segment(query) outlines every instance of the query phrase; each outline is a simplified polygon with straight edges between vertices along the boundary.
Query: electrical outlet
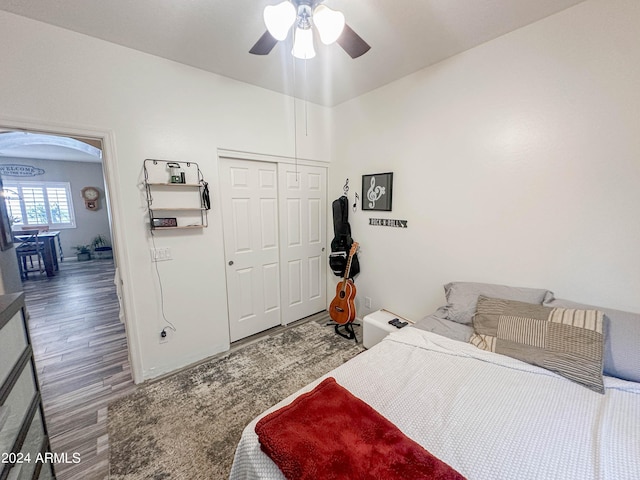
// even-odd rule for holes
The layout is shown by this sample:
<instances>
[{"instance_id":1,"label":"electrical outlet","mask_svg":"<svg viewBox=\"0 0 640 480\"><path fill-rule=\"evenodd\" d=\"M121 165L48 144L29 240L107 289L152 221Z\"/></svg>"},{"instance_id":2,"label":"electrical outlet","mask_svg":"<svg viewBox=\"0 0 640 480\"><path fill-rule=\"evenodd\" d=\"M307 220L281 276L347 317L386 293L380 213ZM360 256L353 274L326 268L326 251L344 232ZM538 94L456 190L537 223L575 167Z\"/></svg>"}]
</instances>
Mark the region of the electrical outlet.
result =
<instances>
[{"instance_id":1,"label":"electrical outlet","mask_svg":"<svg viewBox=\"0 0 640 480\"><path fill-rule=\"evenodd\" d=\"M169 247L163 247L159 248L151 248L151 258L153 262L165 261L172 260L171 251Z\"/></svg>"},{"instance_id":2,"label":"electrical outlet","mask_svg":"<svg viewBox=\"0 0 640 480\"><path fill-rule=\"evenodd\" d=\"M167 329L163 329L160 333L159 338L159 342L160 344L167 343L168 341L168 331Z\"/></svg>"},{"instance_id":3,"label":"electrical outlet","mask_svg":"<svg viewBox=\"0 0 640 480\"><path fill-rule=\"evenodd\" d=\"M364 298L365 308L371 309L372 302L370 297L366 297Z\"/></svg>"}]
</instances>

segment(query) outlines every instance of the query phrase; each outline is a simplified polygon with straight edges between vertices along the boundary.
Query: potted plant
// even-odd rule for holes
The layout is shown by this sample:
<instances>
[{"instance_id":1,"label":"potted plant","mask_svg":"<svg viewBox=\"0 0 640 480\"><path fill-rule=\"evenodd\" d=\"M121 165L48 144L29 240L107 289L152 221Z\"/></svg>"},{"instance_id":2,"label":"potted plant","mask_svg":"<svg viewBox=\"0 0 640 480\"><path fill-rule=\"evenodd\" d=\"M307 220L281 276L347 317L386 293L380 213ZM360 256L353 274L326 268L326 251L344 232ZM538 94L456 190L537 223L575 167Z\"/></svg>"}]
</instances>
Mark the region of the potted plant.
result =
<instances>
[{"instance_id":1,"label":"potted plant","mask_svg":"<svg viewBox=\"0 0 640 480\"><path fill-rule=\"evenodd\" d=\"M91 259L91 245L79 245L74 247L72 247L76 250L77 256L77 260L80 261L86 261Z\"/></svg>"},{"instance_id":2,"label":"potted plant","mask_svg":"<svg viewBox=\"0 0 640 480\"><path fill-rule=\"evenodd\" d=\"M113 258L112 249L106 237L99 234L94 237L91 244L94 254L97 259L109 259Z\"/></svg>"}]
</instances>

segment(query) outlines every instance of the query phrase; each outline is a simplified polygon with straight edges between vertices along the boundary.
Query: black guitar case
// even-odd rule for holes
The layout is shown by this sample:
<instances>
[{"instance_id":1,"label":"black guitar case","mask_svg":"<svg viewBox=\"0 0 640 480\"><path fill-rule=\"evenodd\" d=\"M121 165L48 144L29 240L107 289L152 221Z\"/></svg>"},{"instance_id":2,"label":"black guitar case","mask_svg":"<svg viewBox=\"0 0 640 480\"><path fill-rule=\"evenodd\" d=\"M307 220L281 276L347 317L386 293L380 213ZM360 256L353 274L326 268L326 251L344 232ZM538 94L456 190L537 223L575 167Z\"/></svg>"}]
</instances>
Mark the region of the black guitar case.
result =
<instances>
[{"instance_id":1,"label":"black guitar case","mask_svg":"<svg viewBox=\"0 0 640 480\"><path fill-rule=\"evenodd\" d=\"M331 252L329 256L329 263L332 270L336 276L343 277L345 272L348 257L353 241L351 234L351 229L348 220L349 202L347 197L343 195L332 203L334 227L334 238L331 243ZM353 279L361 270L356 252L352 258L349 278Z\"/></svg>"}]
</instances>

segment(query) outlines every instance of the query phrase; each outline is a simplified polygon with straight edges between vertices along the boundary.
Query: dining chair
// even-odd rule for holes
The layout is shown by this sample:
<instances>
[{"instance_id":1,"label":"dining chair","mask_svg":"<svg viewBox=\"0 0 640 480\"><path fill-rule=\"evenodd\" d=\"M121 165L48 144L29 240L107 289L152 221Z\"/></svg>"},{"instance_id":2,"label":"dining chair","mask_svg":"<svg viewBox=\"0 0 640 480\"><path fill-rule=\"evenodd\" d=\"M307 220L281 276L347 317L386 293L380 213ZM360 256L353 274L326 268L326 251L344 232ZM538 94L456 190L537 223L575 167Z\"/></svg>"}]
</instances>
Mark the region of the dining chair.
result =
<instances>
[{"instance_id":1,"label":"dining chair","mask_svg":"<svg viewBox=\"0 0 640 480\"><path fill-rule=\"evenodd\" d=\"M28 280L28 273L37 271L41 273L45 271L44 264L44 243L38 240L39 230L23 230L19 236L14 235L14 242L16 246L16 252L22 280ZM34 257L36 257L37 265L35 268Z\"/></svg>"}]
</instances>

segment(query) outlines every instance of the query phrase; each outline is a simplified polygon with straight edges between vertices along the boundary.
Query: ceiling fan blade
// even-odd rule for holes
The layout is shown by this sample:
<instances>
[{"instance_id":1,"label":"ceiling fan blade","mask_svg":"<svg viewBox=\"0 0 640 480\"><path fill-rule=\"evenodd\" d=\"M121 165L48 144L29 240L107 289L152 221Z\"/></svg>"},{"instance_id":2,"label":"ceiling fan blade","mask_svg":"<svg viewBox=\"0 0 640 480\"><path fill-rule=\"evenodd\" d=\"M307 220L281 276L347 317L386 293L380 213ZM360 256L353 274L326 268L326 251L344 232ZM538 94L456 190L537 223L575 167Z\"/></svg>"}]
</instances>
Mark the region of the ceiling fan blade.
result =
<instances>
[{"instance_id":1,"label":"ceiling fan blade","mask_svg":"<svg viewBox=\"0 0 640 480\"><path fill-rule=\"evenodd\" d=\"M277 43L279 41L271 35L268 30L265 32L251 49L249 53L257 55L268 55Z\"/></svg>"},{"instance_id":2,"label":"ceiling fan blade","mask_svg":"<svg viewBox=\"0 0 640 480\"><path fill-rule=\"evenodd\" d=\"M370 46L353 30L349 26L345 24L343 31L339 38L337 39L337 43L354 59L359 57L370 50Z\"/></svg>"}]
</instances>

